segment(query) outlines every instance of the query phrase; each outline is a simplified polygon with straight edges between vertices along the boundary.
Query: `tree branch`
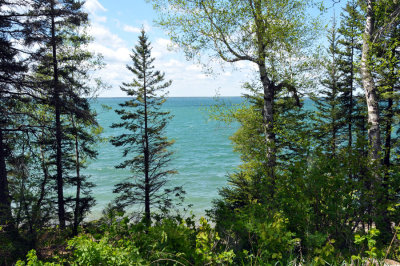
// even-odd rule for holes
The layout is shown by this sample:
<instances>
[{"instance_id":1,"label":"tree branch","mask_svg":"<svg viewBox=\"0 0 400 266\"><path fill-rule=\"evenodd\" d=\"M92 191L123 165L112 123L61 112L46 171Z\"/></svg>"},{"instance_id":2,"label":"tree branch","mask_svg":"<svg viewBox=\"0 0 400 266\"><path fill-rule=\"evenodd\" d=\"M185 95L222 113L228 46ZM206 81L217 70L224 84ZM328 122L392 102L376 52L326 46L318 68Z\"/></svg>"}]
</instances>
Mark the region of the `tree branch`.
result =
<instances>
[{"instance_id":1,"label":"tree branch","mask_svg":"<svg viewBox=\"0 0 400 266\"><path fill-rule=\"evenodd\" d=\"M257 60L256 60L252 57L248 55L241 55L238 53L232 48L227 40L225 35L221 29L221 28L216 25L208 10L203 1L201 1L200 4L203 8L212 26L213 27L217 30L220 36L220 40L225 46L232 55L236 57L237 58L231 59L227 58L224 54L223 56L222 50L219 47L216 41L217 38L213 38L215 47L216 47L217 51L217 52L224 61L230 62L245 61L243 60L250 61L256 63L257 63Z\"/></svg>"},{"instance_id":2,"label":"tree branch","mask_svg":"<svg viewBox=\"0 0 400 266\"><path fill-rule=\"evenodd\" d=\"M286 81L282 81L281 83L276 86L277 91L278 90L280 90L284 87L288 89L293 95L293 96L296 101L296 105L299 107L301 107L302 106L300 100L299 96L298 95L297 90L295 86L291 84Z\"/></svg>"},{"instance_id":3,"label":"tree branch","mask_svg":"<svg viewBox=\"0 0 400 266\"><path fill-rule=\"evenodd\" d=\"M400 21L395 21L399 18L400 14L400 5L398 5L396 9L390 14L388 23L384 25L374 33L373 39L373 43L375 43L384 33L389 31L394 27L398 25Z\"/></svg>"}]
</instances>

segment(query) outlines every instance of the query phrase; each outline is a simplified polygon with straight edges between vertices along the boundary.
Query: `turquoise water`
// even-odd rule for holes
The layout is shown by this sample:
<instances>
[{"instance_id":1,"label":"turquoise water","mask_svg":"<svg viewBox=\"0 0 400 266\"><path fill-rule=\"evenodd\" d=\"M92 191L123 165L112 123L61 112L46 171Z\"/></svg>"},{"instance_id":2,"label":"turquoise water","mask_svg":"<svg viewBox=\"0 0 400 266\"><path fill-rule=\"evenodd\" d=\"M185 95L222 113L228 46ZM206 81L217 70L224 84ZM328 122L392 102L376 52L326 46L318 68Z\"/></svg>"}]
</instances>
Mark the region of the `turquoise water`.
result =
<instances>
[{"instance_id":1,"label":"turquoise water","mask_svg":"<svg viewBox=\"0 0 400 266\"><path fill-rule=\"evenodd\" d=\"M170 167L177 170L178 174L171 177L170 186L182 185L187 193L185 203L193 205L193 213L198 216L205 214L205 210L211 208L211 201L218 197L218 190L227 184L227 174L233 172L240 163L239 154L234 153L229 138L238 128L237 124L227 125L221 122L210 120L206 108L217 103L215 99L210 97L178 98L170 97L162 107L169 110L174 117L169 123L166 134L170 138L176 141L172 148L175 153ZM119 183L130 175L129 170L115 169L115 165L123 161L121 150L113 146L107 141L98 145L99 154L98 159L92 162L84 172L91 175L91 179L97 186L92 190L98 204L93 209L91 216L98 217L105 206L114 199L116 195L112 193L115 184ZM97 111L99 124L104 128L103 137L107 138L121 134L125 130L109 128L111 124L119 120L118 115L113 111L119 108L118 104L123 102L128 98L100 98L92 103L92 107ZM241 97L222 97L218 99L230 104L237 104L243 101ZM104 109L102 105L110 106L112 110Z\"/></svg>"}]
</instances>

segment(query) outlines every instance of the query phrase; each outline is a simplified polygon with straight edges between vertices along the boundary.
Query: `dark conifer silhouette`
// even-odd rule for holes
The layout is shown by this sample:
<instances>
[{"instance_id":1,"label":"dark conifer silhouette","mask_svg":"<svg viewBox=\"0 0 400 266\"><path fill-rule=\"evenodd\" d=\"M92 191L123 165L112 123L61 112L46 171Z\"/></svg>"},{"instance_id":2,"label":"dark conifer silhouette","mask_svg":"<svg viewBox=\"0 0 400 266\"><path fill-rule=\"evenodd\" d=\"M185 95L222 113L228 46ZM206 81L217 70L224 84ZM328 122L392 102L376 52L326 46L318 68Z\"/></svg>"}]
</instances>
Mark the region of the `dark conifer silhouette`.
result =
<instances>
[{"instance_id":1,"label":"dark conifer silhouette","mask_svg":"<svg viewBox=\"0 0 400 266\"><path fill-rule=\"evenodd\" d=\"M166 177L177 172L168 168L172 152L167 150L173 143L165 137L164 133L168 122L172 117L169 112L161 109L162 104L166 101L164 89L171 85L171 81L164 81L164 74L154 69L150 43L143 29L138 43L132 51L131 57L133 64L126 67L135 76L131 83L123 83L121 89L133 98L120 105L123 109L115 110L123 122L113 124L112 128L124 128L126 132L112 139L112 144L118 147L123 147L123 156L127 158L124 162L117 166L117 168L129 168L133 175L126 181L116 185L114 192L120 194L116 201L122 208L135 204L144 204L144 220L148 226L151 222L151 207L155 205L162 209L171 204L170 195L182 192L180 187L162 190L167 181Z\"/></svg>"}]
</instances>

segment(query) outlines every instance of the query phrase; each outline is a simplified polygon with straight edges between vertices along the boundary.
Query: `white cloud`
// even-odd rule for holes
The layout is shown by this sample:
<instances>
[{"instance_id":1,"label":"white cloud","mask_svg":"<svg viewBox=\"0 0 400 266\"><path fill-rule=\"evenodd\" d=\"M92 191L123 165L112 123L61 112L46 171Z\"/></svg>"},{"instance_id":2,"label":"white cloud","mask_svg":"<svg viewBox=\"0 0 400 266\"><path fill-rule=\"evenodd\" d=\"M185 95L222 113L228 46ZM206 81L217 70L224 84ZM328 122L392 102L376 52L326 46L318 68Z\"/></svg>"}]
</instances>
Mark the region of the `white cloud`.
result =
<instances>
[{"instance_id":1,"label":"white cloud","mask_svg":"<svg viewBox=\"0 0 400 266\"><path fill-rule=\"evenodd\" d=\"M168 89L170 92L169 96L210 96L215 95L217 90L222 95L239 95L241 91L241 79L244 75L241 74L237 75L238 71L233 74L233 70L229 67L227 72L223 72L219 66L214 62L209 62L208 66L215 69L219 76L210 76L205 74L201 65L186 61L184 57L173 44L170 40L153 32L148 35L152 42L152 56L156 58L154 65L156 69L166 73L165 80L173 80L172 86ZM89 45L90 50L103 55L106 66L95 75L103 78L103 81L110 85L111 89L101 92L99 96L110 97L127 96L119 89L123 82L130 82L133 77L131 72L126 69L126 64L131 65L131 61L130 56L132 43L122 38L126 35L120 31L130 32L135 34L140 33L142 26L148 34L151 30L151 26L146 21L132 25L113 17L107 16L100 16L102 12L108 11L96 0L87 0L85 7L92 17L92 25L87 32L94 38L94 42ZM238 67L246 72L250 69L248 64L244 64ZM122 31L113 30L118 29Z\"/></svg>"},{"instance_id":2,"label":"white cloud","mask_svg":"<svg viewBox=\"0 0 400 266\"><path fill-rule=\"evenodd\" d=\"M101 25L97 24L90 26L89 33L90 35L95 38L95 42L100 44L103 45L108 46L112 48L118 48L125 45L125 41L123 40L117 35L113 33L107 28Z\"/></svg>"},{"instance_id":3,"label":"white cloud","mask_svg":"<svg viewBox=\"0 0 400 266\"><path fill-rule=\"evenodd\" d=\"M210 78L206 75L202 73L199 74L197 74L194 76L198 79L206 80Z\"/></svg>"},{"instance_id":4,"label":"white cloud","mask_svg":"<svg viewBox=\"0 0 400 266\"><path fill-rule=\"evenodd\" d=\"M102 54L107 63L117 63L125 64L129 62L130 60L130 56L129 58L130 51L129 49L125 47L121 47L114 49L111 48L106 46L99 43L93 43L89 45L89 49L94 52Z\"/></svg>"},{"instance_id":5,"label":"white cloud","mask_svg":"<svg viewBox=\"0 0 400 266\"><path fill-rule=\"evenodd\" d=\"M107 17L105 16L95 16L94 18L96 22L100 22L104 23L107 22Z\"/></svg>"},{"instance_id":6,"label":"white cloud","mask_svg":"<svg viewBox=\"0 0 400 266\"><path fill-rule=\"evenodd\" d=\"M159 65L163 67L169 68L173 67L177 68L178 67L180 68L185 66L184 62L176 60L177 59L170 59L167 61L160 62L160 64Z\"/></svg>"},{"instance_id":7,"label":"white cloud","mask_svg":"<svg viewBox=\"0 0 400 266\"><path fill-rule=\"evenodd\" d=\"M174 46L173 45L172 41L168 39L162 38L158 38L155 43L156 46L161 47L168 51L171 51Z\"/></svg>"},{"instance_id":8,"label":"white cloud","mask_svg":"<svg viewBox=\"0 0 400 266\"><path fill-rule=\"evenodd\" d=\"M202 66L200 65L190 65L186 67L186 70L191 71L195 71L199 72L202 71Z\"/></svg>"},{"instance_id":9,"label":"white cloud","mask_svg":"<svg viewBox=\"0 0 400 266\"><path fill-rule=\"evenodd\" d=\"M99 3L98 0L87 0L84 5L84 8L87 13L91 16L91 20L94 22L100 22L104 23L107 22L107 17L98 15L98 12L106 12L107 10L104 6Z\"/></svg>"},{"instance_id":10,"label":"white cloud","mask_svg":"<svg viewBox=\"0 0 400 266\"><path fill-rule=\"evenodd\" d=\"M172 54L175 54L174 51L175 46L173 44L169 39L162 38L158 38L152 45L153 49L152 50L152 55L157 58L160 59L161 59Z\"/></svg>"},{"instance_id":11,"label":"white cloud","mask_svg":"<svg viewBox=\"0 0 400 266\"><path fill-rule=\"evenodd\" d=\"M145 31L146 32L148 33L149 32L153 29L152 28L148 22L148 20L147 22L146 20L141 23L141 24Z\"/></svg>"},{"instance_id":12,"label":"white cloud","mask_svg":"<svg viewBox=\"0 0 400 266\"><path fill-rule=\"evenodd\" d=\"M143 21L143 24L142 22L141 27L137 27L130 25L124 25L123 28L124 31L134 33L140 33L143 27L146 33L148 33L150 32L152 28L151 27L147 21ZM119 20L117 24L121 23L119 22Z\"/></svg>"},{"instance_id":13,"label":"white cloud","mask_svg":"<svg viewBox=\"0 0 400 266\"><path fill-rule=\"evenodd\" d=\"M89 12L90 14L94 14L98 12L98 11L102 11L104 12L108 10L102 5L97 1L99 0L86 0L84 7L88 13Z\"/></svg>"},{"instance_id":14,"label":"white cloud","mask_svg":"<svg viewBox=\"0 0 400 266\"><path fill-rule=\"evenodd\" d=\"M124 31L129 32L136 33L140 33L141 31L141 29L139 28L127 25L126 24L123 28Z\"/></svg>"}]
</instances>

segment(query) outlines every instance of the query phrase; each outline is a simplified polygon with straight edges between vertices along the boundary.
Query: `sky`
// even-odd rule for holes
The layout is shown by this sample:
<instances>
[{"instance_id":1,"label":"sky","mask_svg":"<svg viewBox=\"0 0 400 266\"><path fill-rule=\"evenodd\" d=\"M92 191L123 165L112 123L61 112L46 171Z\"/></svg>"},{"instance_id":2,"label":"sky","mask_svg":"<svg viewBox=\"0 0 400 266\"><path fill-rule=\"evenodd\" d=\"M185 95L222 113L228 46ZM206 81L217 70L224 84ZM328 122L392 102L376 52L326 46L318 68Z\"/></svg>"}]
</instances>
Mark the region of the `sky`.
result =
<instances>
[{"instance_id":1,"label":"sky","mask_svg":"<svg viewBox=\"0 0 400 266\"><path fill-rule=\"evenodd\" d=\"M156 59L154 63L156 69L165 72L165 80L172 80L172 85L168 88L170 97L221 96L239 96L245 92L241 85L246 81L250 81L254 74L255 65L245 62L237 62L234 67L227 64L223 65L215 64L213 68L214 74L206 74L200 65L193 61L187 61L182 51L171 49L172 44L167 35L154 22L157 16L151 5L144 0L86 0L84 8L88 12L91 23L89 33L95 40L88 46L91 51L103 54L105 67L96 74L110 87L98 93L100 97L123 97L127 95L119 89L122 82L130 82L134 76L126 69L126 65L131 63L130 54L137 41L142 27L144 28L152 45L152 56Z\"/></svg>"},{"instance_id":2,"label":"sky","mask_svg":"<svg viewBox=\"0 0 400 266\"><path fill-rule=\"evenodd\" d=\"M152 44L152 56L156 59L154 63L156 69L165 72L165 80L172 80L172 85L168 88L170 97L221 96L239 96L245 92L242 88L243 82L248 81L251 75L249 69L255 67L245 63L237 64L235 68L225 65L221 71L221 65L216 65L214 73L210 75L205 73L200 65L193 61L187 61L182 51L169 49L172 45L167 35L153 22L157 16L151 5L144 0L86 0L85 8L89 15L91 22L89 33L95 40L88 46L91 51L102 54L106 65L98 74L110 87L100 92L99 97L123 97L127 95L119 89L122 82L130 82L134 76L126 69L126 65L131 63L130 55L143 26Z\"/></svg>"}]
</instances>

